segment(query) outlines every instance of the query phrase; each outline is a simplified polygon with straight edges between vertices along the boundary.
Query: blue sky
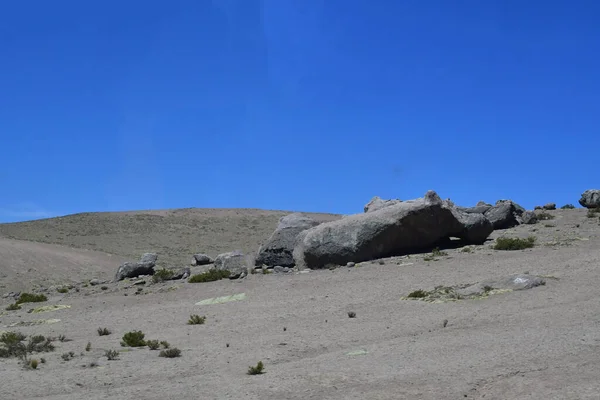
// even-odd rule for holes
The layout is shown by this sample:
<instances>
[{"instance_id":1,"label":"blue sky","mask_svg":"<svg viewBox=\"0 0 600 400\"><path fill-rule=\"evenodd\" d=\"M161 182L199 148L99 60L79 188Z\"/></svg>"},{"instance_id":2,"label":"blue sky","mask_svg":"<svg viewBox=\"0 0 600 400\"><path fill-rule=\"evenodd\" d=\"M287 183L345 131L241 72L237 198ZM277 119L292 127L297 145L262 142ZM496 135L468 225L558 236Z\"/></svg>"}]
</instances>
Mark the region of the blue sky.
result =
<instances>
[{"instance_id":1,"label":"blue sky","mask_svg":"<svg viewBox=\"0 0 600 400\"><path fill-rule=\"evenodd\" d=\"M583 190L599 187L598 161L600 146L600 1L436 0L275 0L101 1L3 1L0 14L0 221L16 221L78 212L189 207L239 207L345 213L359 212L372 196L407 199L421 196L430 188L462 205L510 197L527 208L550 201L576 204Z\"/></svg>"}]
</instances>

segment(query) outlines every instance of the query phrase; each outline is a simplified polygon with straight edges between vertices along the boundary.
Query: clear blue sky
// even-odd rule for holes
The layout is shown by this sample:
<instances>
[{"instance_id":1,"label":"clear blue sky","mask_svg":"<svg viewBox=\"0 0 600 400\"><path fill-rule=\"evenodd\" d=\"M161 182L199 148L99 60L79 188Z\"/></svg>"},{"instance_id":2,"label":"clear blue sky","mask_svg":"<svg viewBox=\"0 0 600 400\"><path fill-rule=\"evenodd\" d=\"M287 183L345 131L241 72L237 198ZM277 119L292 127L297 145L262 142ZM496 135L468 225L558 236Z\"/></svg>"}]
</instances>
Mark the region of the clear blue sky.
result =
<instances>
[{"instance_id":1,"label":"clear blue sky","mask_svg":"<svg viewBox=\"0 0 600 400\"><path fill-rule=\"evenodd\" d=\"M508 197L529 208L541 202L576 203L584 189L600 187L600 1L470 0L275 0L103 1L4 1L0 7L0 222L92 211L190 207L239 207L347 213L358 212L372 196L407 199L420 197L430 188L464 206Z\"/></svg>"}]
</instances>

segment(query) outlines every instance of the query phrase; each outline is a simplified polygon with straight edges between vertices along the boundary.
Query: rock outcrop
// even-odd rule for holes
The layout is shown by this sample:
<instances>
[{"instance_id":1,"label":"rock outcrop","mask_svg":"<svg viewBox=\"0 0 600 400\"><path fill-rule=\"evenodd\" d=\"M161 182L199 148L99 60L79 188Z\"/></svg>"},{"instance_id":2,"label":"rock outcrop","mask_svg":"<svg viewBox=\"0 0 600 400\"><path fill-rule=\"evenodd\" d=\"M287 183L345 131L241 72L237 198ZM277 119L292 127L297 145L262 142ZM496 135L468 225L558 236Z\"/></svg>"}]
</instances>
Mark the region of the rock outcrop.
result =
<instances>
[{"instance_id":1,"label":"rock outcrop","mask_svg":"<svg viewBox=\"0 0 600 400\"><path fill-rule=\"evenodd\" d=\"M460 210L440 198L435 192L429 190L423 198L402 202L366 213L353 215L336 221L324 223L300 233L298 237L298 243L293 253L297 267L322 268L332 265L345 265L349 262L359 262L401 254L415 250L428 248L449 237L458 237L470 244L482 244L492 231L492 225L483 214L471 214Z\"/></svg>"},{"instance_id":2,"label":"rock outcrop","mask_svg":"<svg viewBox=\"0 0 600 400\"><path fill-rule=\"evenodd\" d=\"M126 278L132 278L137 277L141 275L153 275L156 262L158 258L157 254L153 253L144 253L139 262L126 262L121 265L118 269L115 277L115 281L120 281Z\"/></svg>"},{"instance_id":3,"label":"rock outcrop","mask_svg":"<svg viewBox=\"0 0 600 400\"><path fill-rule=\"evenodd\" d=\"M519 225L523 222L521 217L526 210L522 207L510 200L499 200L496 204L484 212L484 216L492 223L494 230L507 229Z\"/></svg>"},{"instance_id":4,"label":"rock outcrop","mask_svg":"<svg viewBox=\"0 0 600 400\"><path fill-rule=\"evenodd\" d=\"M589 209L594 208L600 208L600 190L590 189L583 192L579 201L579 204L584 207Z\"/></svg>"},{"instance_id":5,"label":"rock outcrop","mask_svg":"<svg viewBox=\"0 0 600 400\"><path fill-rule=\"evenodd\" d=\"M215 261L209 256L205 254L199 253L193 255L192 263L190 263L194 266L201 266L211 264Z\"/></svg>"},{"instance_id":6,"label":"rock outcrop","mask_svg":"<svg viewBox=\"0 0 600 400\"><path fill-rule=\"evenodd\" d=\"M281 218L276 229L267 242L260 247L255 262L255 266L267 266L272 267L276 266L287 267L294 267L293 252L298 235L303 231L318 225L318 221L298 213L294 213Z\"/></svg>"},{"instance_id":7,"label":"rock outcrop","mask_svg":"<svg viewBox=\"0 0 600 400\"><path fill-rule=\"evenodd\" d=\"M400 203L402 201L398 199L396 199L384 200L377 196L374 196L364 207L364 212L366 213L379 210L379 209Z\"/></svg>"}]
</instances>

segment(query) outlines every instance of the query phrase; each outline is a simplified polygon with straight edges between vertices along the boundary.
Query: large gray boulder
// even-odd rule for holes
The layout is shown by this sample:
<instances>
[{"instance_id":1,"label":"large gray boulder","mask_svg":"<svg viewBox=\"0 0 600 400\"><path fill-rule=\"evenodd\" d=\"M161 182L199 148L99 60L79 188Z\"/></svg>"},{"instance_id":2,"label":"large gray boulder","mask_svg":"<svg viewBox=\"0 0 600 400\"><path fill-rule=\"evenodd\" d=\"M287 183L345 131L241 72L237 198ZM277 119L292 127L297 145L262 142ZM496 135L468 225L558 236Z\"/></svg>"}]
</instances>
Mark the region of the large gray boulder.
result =
<instances>
[{"instance_id":1,"label":"large gray boulder","mask_svg":"<svg viewBox=\"0 0 600 400\"><path fill-rule=\"evenodd\" d=\"M260 247L255 262L256 267L265 265L271 267L277 266L290 267L294 266L293 252L298 234L319 224L319 222L311 218L298 213L294 213L281 218L276 229L267 242Z\"/></svg>"},{"instance_id":2,"label":"large gray boulder","mask_svg":"<svg viewBox=\"0 0 600 400\"><path fill-rule=\"evenodd\" d=\"M293 252L296 264L301 268L322 268L332 265L345 265L349 262L361 262L405 253L430 247L451 236L458 237L469 243L481 244L493 230L491 224L482 214L470 214L462 212L441 199L435 192L429 190L423 198L401 202L375 211L354 215L335 221L324 223L300 233L298 237L298 243Z\"/></svg>"},{"instance_id":3,"label":"large gray boulder","mask_svg":"<svg viewBox=\"0 0 600 400\"><path fill-rule=\"evenodd\" d=\"M583 192L579 201L579 204L584 207L589 209L594 208L600 208L600 190L590 189Z\"/></svg>"},{"instance_id":4,"label":"large gray boulder","mask_svg":"<svg viewBox=\"0 0 600 400\"><path fill-rule=\"evenodd\" d=\"M487 219L489 219L493 226L494 230L506 229L522 224L522 219L521 217L526 210L522 207L510 200L501 200L496 203L496 205L488 209L484 214Z\"/></svg>"},{"instance_id":5,"label":"large gray boulder","mask_svg":"<svg viewBox=\"0 0 600 400\"><path fill-rule=\"evenodd\" d=\"M215 269L220 270L226 270L230 272L229 279L235 279L247 276L248 272L246 256L239 250L236 250L231 252L219 254L214 261L214 265Z\"/></svg>"},{"instance_id":6,"label":"large gray boulder","mask_svg":"<svg viewBox=\"0 0 600 400\"><path fill-rule=\"evenodd\" d=\"M374 196L364 207L364 212L366 213L376 211L382 208L397 204L401 202L401 200L397 199L384 200L377 196Z\"/></svg>"},{"instance_id":7,"label":"large gray boulder","mask_svg":"<svg viewBox=\"0 0 600 400\"><path fill-rule=\"evenodd\" d=\"M144 253L139 262L125 262L119 267L115 276L115 281L120 281L126 278L132 278L137 277L141 275L153 275L155 271L154 270L155 265L158 258L157 254L153 253Z\"/></svg>"}]
</instances>

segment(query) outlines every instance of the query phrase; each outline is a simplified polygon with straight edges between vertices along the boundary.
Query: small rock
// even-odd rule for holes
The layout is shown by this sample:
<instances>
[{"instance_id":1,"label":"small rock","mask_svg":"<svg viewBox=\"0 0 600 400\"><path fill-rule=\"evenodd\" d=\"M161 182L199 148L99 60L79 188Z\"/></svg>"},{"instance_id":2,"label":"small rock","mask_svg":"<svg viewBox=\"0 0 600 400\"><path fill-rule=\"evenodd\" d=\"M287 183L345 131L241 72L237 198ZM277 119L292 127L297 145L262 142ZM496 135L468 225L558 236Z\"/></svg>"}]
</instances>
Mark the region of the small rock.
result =
<instances>
[{"instance_id":1,"label":"small rock","mask_svg":"<svg viewBox=\"0 0 600 400\"><path fill-rule=\"evenodd\" d=\"M98 279L94 279L96 278L89 280L89 284L92 286L95 286L101 284L101 281Z\"/></svg>"},{"instance_id":2,"label":"small rock","mask_svg":"<svg viewBox=\"0 0 600 400\"><path fill-rule=\"evenodd\" d=\"M292 269L288 267L276 266L273 269L274 272L277 273L287 273L292 272Z\"/></svg>"},{"instance_id":3,"label":"small rock","mask_svg":"<svg viewBox=\"0 0 600 400\"><path fill-rule=\"evenodd\" d=\"M351 261L347 263L346 266L350 268L355 267L356 263L355 265L355 262L351 262Z\"/></svg>"},{"instance_id":4,"label":"small rock","mask_svg":"<svg viewBox=\"0 0 600 400\"><path fill-rule=\"evenodd\" d=\"M554 203L548 203L543 206L544 211L545 210L556 210L556 204Z\"/></svg>"},{"instance_id":5,"label":"small rock","mask_svg":"<svg viewBox=\"0 0 600 400\"><path fill-rule=\"evenodd\" d=\"M212 264L214 261L211 257L207 255L202 253L198 253L193 255L192 265L200 266L205 265Z\"/></svg>"},{"instance_id":6,"label":"small rock","mask_svg":"<svg viewBox=\"0 0 600 400\"><path fill-rule=\"evenodd\" d=\"M142 279L140 280L136 280L138 281L133 282L133 285L145 285L146 283L146 281Z\"/></svg>"}]
</instances>

